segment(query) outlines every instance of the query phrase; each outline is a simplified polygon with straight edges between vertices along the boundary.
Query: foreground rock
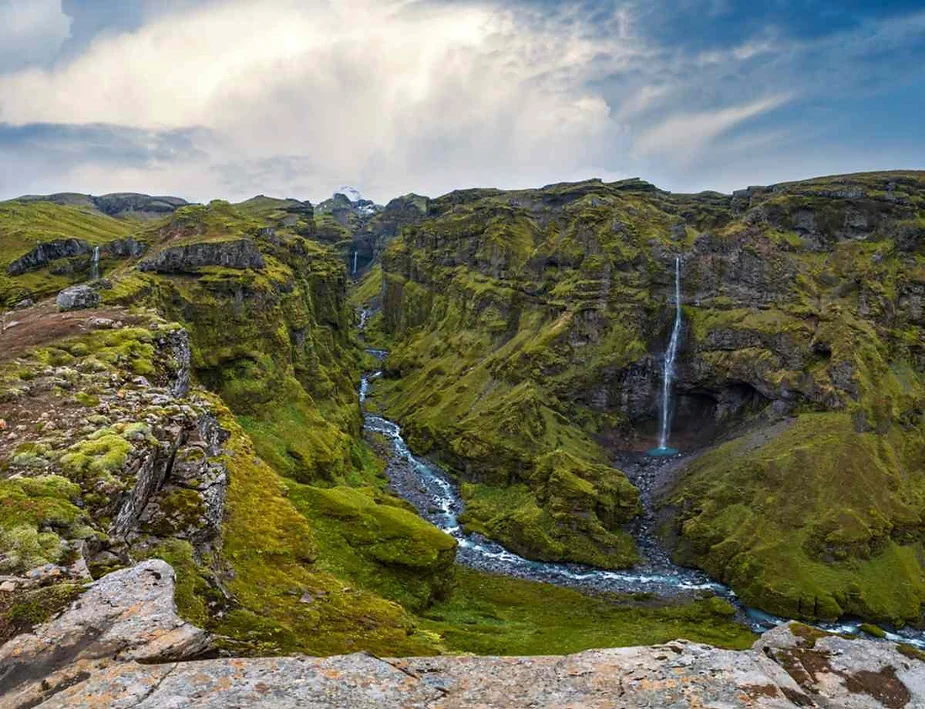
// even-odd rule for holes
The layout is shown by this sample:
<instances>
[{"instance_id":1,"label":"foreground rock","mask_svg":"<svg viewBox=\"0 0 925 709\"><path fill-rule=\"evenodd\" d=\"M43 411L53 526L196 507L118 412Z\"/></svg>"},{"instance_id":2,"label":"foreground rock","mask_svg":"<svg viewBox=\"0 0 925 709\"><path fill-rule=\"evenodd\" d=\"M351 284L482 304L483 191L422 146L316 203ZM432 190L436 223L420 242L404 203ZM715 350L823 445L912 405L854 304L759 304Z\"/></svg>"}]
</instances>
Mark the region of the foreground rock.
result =
<instances>
[{"instance_id":1,"label":"foreground rock","mask_svg":"<svg viewBox=\"0 0 925 709\"><path fill-rule=\"evenodd\" d=\"M98 667L112 661L166 661L196 656L209 646L209 634L183 621L177 614L174 601L175 573L168 564L160 560L149 560L134 567L107 575L95 583L60 617L36 629L34 633L17 636L0 648L0 707L34 706L63 688L91 677Z\"/></svg>"},{"instance_id":2,"label":"foreground rock","mask_svg":"<svg viewBox=\"0 0 925 709\"><path fill-rule=\"evenodd\" d=\"M595 650L564 657L452 657L381 659L364 653L326 658L297 657L177 661L199 655L209 646L209 635L178 618L173 601L175 577L170 566L156 559L104 577L59 618L0 647L0 709L26 707L302 707L663 707L925 707L925 666L915 651L887 643L839 638L794 623L766 633L751 650L736 652L680 640L663 645Z\"/></svg>"}]
</instances>

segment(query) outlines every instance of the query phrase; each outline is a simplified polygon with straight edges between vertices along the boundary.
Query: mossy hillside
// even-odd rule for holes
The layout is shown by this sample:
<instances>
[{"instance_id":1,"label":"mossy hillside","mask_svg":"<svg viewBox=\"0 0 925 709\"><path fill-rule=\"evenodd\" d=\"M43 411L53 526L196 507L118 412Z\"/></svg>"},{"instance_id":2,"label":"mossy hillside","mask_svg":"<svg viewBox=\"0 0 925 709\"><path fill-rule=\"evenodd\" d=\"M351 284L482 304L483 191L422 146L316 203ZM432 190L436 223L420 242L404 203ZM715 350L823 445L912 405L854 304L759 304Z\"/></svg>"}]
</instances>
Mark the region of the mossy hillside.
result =
<instances>
[{"instance_id":1,"label":"mossy hillside","mask_svg":"<svg viewBox=\"0 0 925 709\"><path fill-rule=\"evenodd\" d=\"M859 433L847 414L803 414L771 440L763 441L761 434L729 442L695 460L668 502L677 507L678 560L702 567L737 590L744 603L791 617L832 619L849 614L900 624L919 620L925 596L925 574L919 561L925 525L922 514L925 497L925 442L921 428L906 432L894 430L887 434Z\"/></svg>"},{"instance_id":2,"label":"mossy hillside","mask_svg":"<svg viewBox=\"0 0 925 709\"><path fill-rule=\"evenodd\" d=\"M395 349L389 363L402 363L413 347L429 354L427 365L397 380L384 380L376 384L375 401L384 405L389 413L404 422L407 438L418 451L432 452L461 473L465 480L478 480L493 488L505 488L520 480L530 491L527 496L512 497L489 513L489 507L474 505L465 518L465 523L534 558L578 561L606 566L623 566L635 559L630 540L619 530L619 525L634 515L637 508L636 492L620 472L603 464L605 459L597 443L552 407L555 401L532 382L513 383L495 380L491 372L496 360L490 357L474 363L476 353L485 351L472 343L466 330L451 335L433 334L433 338ZM476 488L462 487L464 498Z\"/></svg>"},{"instance_id":3,"label":"mossy hillside","mask_svg":"<svg viewBox=\"0 0 925 709\"><path fill-rule=\"evenodd\" d=\"M400 420L416 448L442 457L479 486L467 487L474 516L468 520L497 538L510 527L489 520L505 503L486 504L483 500L501 499L509 487L509 507L519 507L525 489L524 462L507 451L530 449L536 437L534 402L554 412L581 436L632 448L656 415L658 361L670 326L673 256L681 253L685 326L676 389L712 403L717 430L777 400L778 412L843 411L857 431L904 438L903 448L914 447L921 416L925 351L920 312L925 261L913 235L921 218L925 184L919 172L843 176L751 190L733 195L671 195L639 183L580 183L519 192L456 193L431 202L434 217L407 229L383 256L383 328L393 341L388 373L401 379L381 381L379 405ZM459 437L461 424L484 406L481 429ZM519 418L504 409L504 400L516 401ZM545 527L536 524L532 536L545 539ZM524 400L510 397L514 390L531 392ZM520 517L542 518L527 506Z\"/></svg>"},{"instance_id":4,"label":"mossy hillside","mask_svg":"<svg viewBox=\"0 0 925 709\"><path fill-rule=\"evenodd\" d=\"M375 488L354 488L341 486L325 489L288 482L289 496L293 503L309 520L315 530L320 549L319 566L388 598L398 601L406 608L415 611L428 607L434 600L449 595L454 579L455 540L421 519L408 504Z\"/></svg>"},{"instance_id":5,"label":"mossy hillside","mask_svg":"<svg viewBox=\"0 0 925 709\"><path fill-rule=\"evenodd\" d=\"M221 396L239 416L256 442L261 456L283 473L304 481L343 479L362 463L357 441L361 422L356 394L360 354L349 328L353 317L346 304L346 274L341 260L323 248L282 227L271 237L253 237L267 264L263 270L235 269L210 266L197 268L197 275L129 274L107 297L119 302L146 302L187 327L193 343L193 367L198 379ZM191 242L199 239L252 238L267 222L262 212L213 201L210 205L181 208L168 226L157 227L164 238Z\"/></svg>"},{"instance_id":6,"label":"mossy hillside","mask_svg":"<svg viewBox=\"0 0 925 709\"><path fill-rule=\"evenodd\" d=\"M648 355L646 324L659 306L644 286L650 278L646 244L668 228L671 220L646 202L644 196L595 183L543 191L494 195L481 202L446 208L444 216L407 229L383 256L383 328L394 343L387 367L401 378L378 383L376 397L389 415L400 419L415 449L440 456L466 478L496 489L523 482L533 493L531 504L511 512L506 520L479 516L486 507L477 503L466 520L531 556L624 565L636 558L618 526L636 513L636 493L619 471L609 468L608 475L592 475L592 494L563 505L554 488L566 481L540 473L539 458L558 452L597 466L607 462L596 436L627 426L621 411L601 411L589 386L604 389L602 397L618 399L620 386L613 373ZM605 489L612 484L622 501L615 505ZM545 211L544 201L565 202L559 210ZM652 262L651 273L663 279L664 267ZM578 477L596 468L580 465ZM606 538L610 552L599 549Z\"/></svg>"},{"instance_id":7,"label":"mossy hillside","mask_svg":"<svg viewBox=\"0 0 925 709\"><path fill-rule=\"evenodd\" d=\"M234 570L234 577L226 582L238 605L210 627L236 641L235 651L255 654L303 652L323 655L365 650L380 654L431 654L435 649L434 637L416 631L412 618L400 605L355 586L320 568L315 530L289 499L285 481L259 458L243 430L226 408L219 421L232 434L226 444L230 482L222 536L224 557Z\"/></svg>"},{"instance_id":8,"label":"mossy hillside","mask_svg":"<svg viewBox=\"0 0 925 709\"><path fill-rule=\"evenodd\" d=\"M88 207L67 206L44 201L24 202L13 200L0 203L0 303L9 305L28 296L37 300L76 282L85 280L90 265L90 255L75 257L42 269L15 276L6 273L9 264L30 251L38 244L58 239L77 238L95 246L130 235L137 227L108 216Z\"/></svg>"}]
</instances>

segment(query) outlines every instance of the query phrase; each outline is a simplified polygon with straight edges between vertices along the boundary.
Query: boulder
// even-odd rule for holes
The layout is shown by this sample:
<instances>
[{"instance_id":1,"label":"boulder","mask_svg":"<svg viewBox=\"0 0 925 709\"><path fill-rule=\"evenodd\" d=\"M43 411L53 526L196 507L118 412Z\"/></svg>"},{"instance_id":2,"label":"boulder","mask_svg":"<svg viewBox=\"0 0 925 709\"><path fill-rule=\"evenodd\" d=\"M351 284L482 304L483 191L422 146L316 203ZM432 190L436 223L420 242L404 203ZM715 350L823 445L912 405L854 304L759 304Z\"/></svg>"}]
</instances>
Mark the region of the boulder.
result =
<instances>
[{"instance_id":1,"label":"boulder","mask_svg":"<svg viewBox=\"0 0 925 709\"><path fill-rule=\"evenodd\" d=\"M100 297L99 292L87 285L77 285L65 289L58 293L56 300L57 307L61 311L69 311L93 308L99 305L100 301Z\"/></svg>"},{"instance_id":2,"label":"boulder","mask_svg":"<svg viewBox=\"0 0 925 709\"><path fill-rule=\"evenodd\" d=\"M265 260L252 239L240 239L227 241L205 242L169 247L138 264L138 268L143 271L153 271L161 273L185 273L196 272L199 268L207 266L219 266L236 269L264 269Z\"/></svg>"},{"instance_id":3,"label":"boulder","mask_svg":"<svg viewBox=\"0 0 925 709\"><path fill-rule=\"evenodd\" d=\"M19 635L0 647L0 708L35 706L61 689L90 677L98 667L113 660L144 662L172 661L197 656L210 646L210 636L204 631L186 622L177 615L174 599L175 573L166 562L153 558L134 567L109 574L93 584L70 608L57 618L27 634Z\"/></svg>"}]
</instances>

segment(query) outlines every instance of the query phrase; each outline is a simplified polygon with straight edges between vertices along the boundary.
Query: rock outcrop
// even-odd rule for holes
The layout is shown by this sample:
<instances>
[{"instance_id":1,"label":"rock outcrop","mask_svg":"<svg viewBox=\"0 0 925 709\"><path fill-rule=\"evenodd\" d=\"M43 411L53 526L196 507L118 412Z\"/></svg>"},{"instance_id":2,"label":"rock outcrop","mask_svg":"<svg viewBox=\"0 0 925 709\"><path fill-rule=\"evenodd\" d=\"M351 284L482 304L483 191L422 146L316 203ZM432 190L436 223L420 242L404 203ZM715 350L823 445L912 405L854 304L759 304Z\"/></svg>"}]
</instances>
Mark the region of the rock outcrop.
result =
<instances>
[{"instance_id":1,"label":"rock outcrop","mask_svg":"<svg viewBox=\"0 0 925 709\"><path fill-rule=\"evenodd\" d=\"M29 271L38 269L47 265L52 261L85 254L91 252L91 247L88 242L82 240L70 238L71 239L56 239L39 244L25 255L12 262L7 269L8 275L17 276Z\"/></svg>"},{"instance_id":2,"label":"rock outcrop","mask_svg":"<svg viewBox=\"0 0 925 709\"><path fill-rule=\"evenodd\" d=\"M69 238L71 239L55 239L40 243L26 254L12 262L7 268L8 275L18 276L28 272L55 265L54 262L78 256L84 256L92 253L94 248L87 240ZM118 259L139 257L146 251L147 245L130 236L95 245L99 248L100 255ZM84 267L90 267L88 262Z\"/></svg>"},{"instance_id":3,"label":"rock outcrop","mask_svg":"<svg viewBox=\"0 0 925 709\"><path fill-rule=\"evenodd\" d=\"M142 707L149 709L195 705L199 707L442 707L622 707L815 707L848 709L925 707L925 664L919 651L885 642L840 638L795 623L766 632L750 651L732 651L680 640L654 646L593 650L562 657L438 657L383 659L363 653L325 658L299 657L190 660L209 647L210 636L178 618L173 603L174 573L168 564L155 559L102 578L57 619L0 647L0 708Z\"/></svg>"},{"instance_id":4,"label":"rock outcrop","mask_svg":"<svg viewBox=\"0 0 925 709\"><path fill-rule=\"evenodd\" d=\"M163 273L196 273L199 268L207 266L218 266L235 269L264 269L265 260L252 239L237 239L224 241L200 242L178 246L167 247L138 264L139 270Z\"/></svg>"}]
</instances>

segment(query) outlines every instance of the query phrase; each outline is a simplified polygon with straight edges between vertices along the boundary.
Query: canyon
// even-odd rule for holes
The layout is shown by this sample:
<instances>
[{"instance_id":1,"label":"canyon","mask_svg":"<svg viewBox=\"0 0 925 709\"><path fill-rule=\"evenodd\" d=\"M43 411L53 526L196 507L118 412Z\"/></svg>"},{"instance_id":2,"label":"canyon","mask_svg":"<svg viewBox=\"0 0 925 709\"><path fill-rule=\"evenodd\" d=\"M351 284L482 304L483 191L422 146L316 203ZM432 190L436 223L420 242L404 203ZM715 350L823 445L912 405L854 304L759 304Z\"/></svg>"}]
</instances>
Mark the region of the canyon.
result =
<instances>
[{"instance_id":1,"label":"canyon","mask_svg":"<svg viewBox=\"0 0 925 709\"><path fill-rule=\"evenodd\" d=\"M114 686L155 686L149 706L167 706L158 688L205 671L277 688L286 702L292 676L384 672L388 692L420 691L420 707L487 701L515 681L546 687L547 696L594 705L621 691L627 706L722 695L722 680L679 694L646 695L681 658L699 673L732 673L722 700L734 706L919 706L925 575L925 172L892 172L838 176L721 193L671 194L641 180L569 182L528 190L469 189L434 198L406 195L381 206L343 193L319 205L259 196L242 203L197 205L167 197L53 195L0 202L0 459L0 653L49 634L108 579L165 562L162 605L201 642L140 667L120 650L99 649L85 678L80 652L56 662L77 672L41 702L83 701ZM0 670L0 686L27 693L31 678ZM573 683L573 665L600 679L598 689ZM651 673L630 687L631 665ZM458 689L484 681L484 697ZM294 653L336 658L306 662Z\"/></svg>"}]
</instances>

